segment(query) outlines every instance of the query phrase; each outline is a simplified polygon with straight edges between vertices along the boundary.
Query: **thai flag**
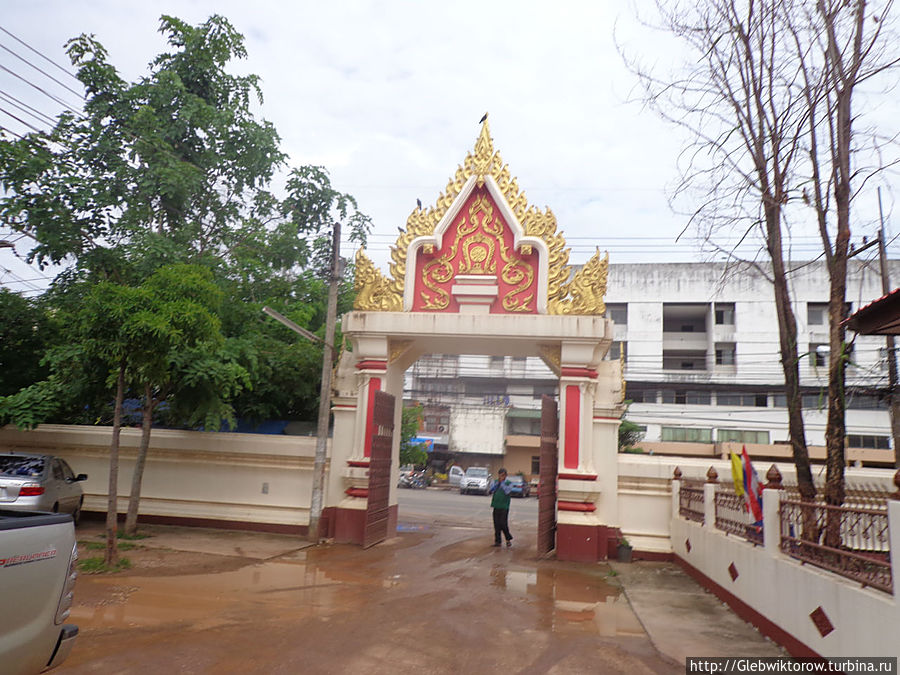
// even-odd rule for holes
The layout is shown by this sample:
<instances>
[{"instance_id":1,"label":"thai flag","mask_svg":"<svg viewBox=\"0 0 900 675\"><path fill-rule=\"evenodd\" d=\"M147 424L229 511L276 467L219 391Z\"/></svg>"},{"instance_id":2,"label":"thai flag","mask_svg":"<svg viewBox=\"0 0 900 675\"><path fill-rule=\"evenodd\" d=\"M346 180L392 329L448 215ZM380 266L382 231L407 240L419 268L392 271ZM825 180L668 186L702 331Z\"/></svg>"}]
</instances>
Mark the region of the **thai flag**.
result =
<instances>
[{"instance_id":1,"label":"thai flag","mask_svg":"<svg viewBox=\"0 0 900 675\"><path fill-rule=\"evenodd\" d=\"M757 524L761 524L763 519L762 506L762 487L758 480L758 476L750 460L745 446L742 447L744 492L745 503L748 510L752 515Z\"/></svg>"}]
</instances>

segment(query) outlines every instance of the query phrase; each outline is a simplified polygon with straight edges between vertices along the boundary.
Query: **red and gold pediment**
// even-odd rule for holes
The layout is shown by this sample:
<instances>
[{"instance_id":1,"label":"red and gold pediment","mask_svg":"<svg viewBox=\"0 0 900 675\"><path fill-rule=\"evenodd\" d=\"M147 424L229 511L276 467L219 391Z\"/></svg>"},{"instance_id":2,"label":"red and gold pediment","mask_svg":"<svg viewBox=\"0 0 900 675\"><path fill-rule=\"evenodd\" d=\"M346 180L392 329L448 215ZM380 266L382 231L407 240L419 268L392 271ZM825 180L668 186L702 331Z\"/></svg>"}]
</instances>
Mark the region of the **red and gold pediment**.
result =
<instances>
[{"instance_id":1,"label":"red and gold pediment","mask_svg":"<svg viewBox=\"0 0 900 675\"><path fill-rule=\"evenodd\" d=\"M547 314L603 314L608 260L597 254L572 277L568 263L569 253L551 210L541 211L529 205L492 143L486 120L475 146L433 207L414 210L391 251L391 278L384 277L362 250L356 257L356 309L374 311L530 313Z\"/></svg>"}]
</instances>

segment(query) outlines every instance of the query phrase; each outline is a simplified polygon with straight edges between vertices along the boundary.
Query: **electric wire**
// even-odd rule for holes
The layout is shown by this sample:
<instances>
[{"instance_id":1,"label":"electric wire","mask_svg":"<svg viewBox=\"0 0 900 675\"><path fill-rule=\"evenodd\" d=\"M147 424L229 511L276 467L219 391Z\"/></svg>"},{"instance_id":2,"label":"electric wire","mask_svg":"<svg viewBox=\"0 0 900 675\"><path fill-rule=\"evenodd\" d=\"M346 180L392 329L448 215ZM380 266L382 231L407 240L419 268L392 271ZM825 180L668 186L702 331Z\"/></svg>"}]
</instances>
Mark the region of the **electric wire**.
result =
<instances>
[{"instance_id":1,"label":"electric wire","mask_svg":"<svg viewBox=\"0 0 900 675\"><path fill-rule=\"evenodd\" d=\"M67 75L78 81L78 79L62 66L15 35L5 28L0 25L0 30L30 50Z\"/></svg>"},{"instance_id":2,"label":"electric wire","mask_svg":"<svg viewBox=\"0 0 900 675\"><path fill-rule=\"evenodd\" d=\"M0 112L17 121L21 124L31 129L36 132L40 133L42 130L27 122L16 115L10 112L1 106L0 107Z\"/></svg>"},{"instance_id":3,"label":"electric wire","mask_svg":"<svg viewBox=\"0 0 900 675\"><path fill-rule=\"evenodd\" d=\"M80 112L71 107L68 103L47 91L26 78L11 70L0 63L0 69L18 79L47 97L53 100L59 104L65 109L74 114L81 116Z\"/></svg>"},{"instance_id":4,"label":"electric wire","mask_svg":"<svg viewBox=\"0 0 900 675\"><path fill-rule=\"evenodd\" d=\"M31 62L4 45L0 44L0 48L6 51L47 77L54 82L58 84L68 91L79 97L83 97L83 93L77 91L73 89L45 71Z\"/></svg>"},{"instance_id":5,"label":"electric wire","mask_svg":"<svg viewBox=\"0 0 900 675\"><path fill-rule=\"evenodd\" d=\"M41 121L52 125L56 123L56 120L52 117L33 107L7 92L0 90L0 98L4 99L24 112L27 110L32 116Z\"/></svg>"}]
</instances>

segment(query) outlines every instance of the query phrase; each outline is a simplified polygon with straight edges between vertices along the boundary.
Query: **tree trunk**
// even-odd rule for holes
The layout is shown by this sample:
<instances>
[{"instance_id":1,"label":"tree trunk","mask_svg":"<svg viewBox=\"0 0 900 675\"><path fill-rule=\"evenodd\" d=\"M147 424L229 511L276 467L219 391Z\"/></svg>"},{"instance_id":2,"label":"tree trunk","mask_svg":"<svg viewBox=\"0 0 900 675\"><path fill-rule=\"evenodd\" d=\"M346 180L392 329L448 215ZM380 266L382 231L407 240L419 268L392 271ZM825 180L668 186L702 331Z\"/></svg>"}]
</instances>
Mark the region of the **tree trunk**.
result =
<instances>
[{"instance_id":1,"label":"tree trunk","mask_svg":"<svg viewBox=\"0 0 900 675\"><path fill-rule=\"evenodd\" d=\"M145 388L144 404L142 408L142 434L133 474L128 508L126 516L124 531L126 535L131 536L137 534L137 523L142 484L142 479L150 442L153 408L154 408L151 388L148 384Z\"/></svg>"},{"instance_id":2,"label":"tree trunk","mask_svg":"<svg viewBox=\"0 0 900 675\"><path fill-rule=\"evenodd\" d=\"M780 357L785 380L786 403L788 412L788 425L794 463L796 468L798 485L801 496L804 500L814 500L816 492L812 477L802 414L802 399L800 383L796 317L793 312L784 261L781 240L780 210L778 205L767 205L764 209L768 234L768 245L772 266L775 300L779 331Z\"/></svg>"},{"instance_id":3,"label":"tree trunk","mask_svg":"<svg viewBox=\"0 0 900 675\"><path fill-rule=\"evenodd\" d=\"M125 365L123 361L119 367L114 413L112 436L110 448L109 469L108 500L106 523L106 543L105 564L112 567L118 563L117 535L117 504L119 447L125 384Z\"/></svg>"},{"instance_id":4,"label":"tree trunk","mask_svg":"<svg viewBox=\"0 0 900 675\"><path fill-rule=\"evenodd\" d=\"M829 67L835 94L835 131L832 137L832 166L834 181L836 228L833 259L830 267L829 330L829 405L826 432L826 478L825 495L826 503L837 506L842 505L844 497L845 435L845 373L847 358L845 351L845 329L842 324L846 299L846 277L850 235L851 167L851 151L852 125L851 102L858 71L866 1L859 0L854 7L856 25L852 50L849 56L840 51L835 33L835 23L838 10L829 7L827 12L823 12L827 30ZM835 546L840 544L839 523L828 522L826 544Z\"/></svg>"}]
</instances>

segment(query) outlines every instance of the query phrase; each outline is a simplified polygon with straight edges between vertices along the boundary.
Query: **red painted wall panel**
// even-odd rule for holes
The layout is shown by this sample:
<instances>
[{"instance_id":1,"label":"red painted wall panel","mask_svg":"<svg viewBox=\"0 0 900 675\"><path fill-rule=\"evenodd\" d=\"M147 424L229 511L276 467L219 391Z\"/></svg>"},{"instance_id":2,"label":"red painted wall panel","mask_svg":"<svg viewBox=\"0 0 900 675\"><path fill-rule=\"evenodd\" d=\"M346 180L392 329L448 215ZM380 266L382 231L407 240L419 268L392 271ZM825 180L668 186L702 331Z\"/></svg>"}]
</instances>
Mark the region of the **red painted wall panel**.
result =
<instances>
[{"instance_id":1,"label":"red painted wall panel","mask_svg":"<svg viewBox=\"0 0 900 675\"><path fill-rule=\"evenodd\" d=\"M566 389L564 467L568 469L577 469L579 460L580 428L580 388L576 385L568 385Z\"/></svg>"}]
</instances>

